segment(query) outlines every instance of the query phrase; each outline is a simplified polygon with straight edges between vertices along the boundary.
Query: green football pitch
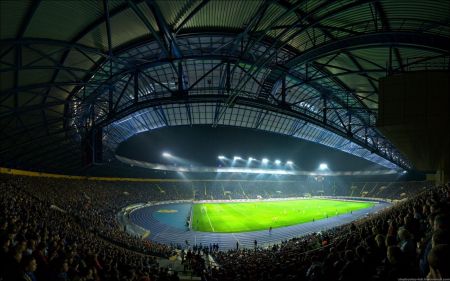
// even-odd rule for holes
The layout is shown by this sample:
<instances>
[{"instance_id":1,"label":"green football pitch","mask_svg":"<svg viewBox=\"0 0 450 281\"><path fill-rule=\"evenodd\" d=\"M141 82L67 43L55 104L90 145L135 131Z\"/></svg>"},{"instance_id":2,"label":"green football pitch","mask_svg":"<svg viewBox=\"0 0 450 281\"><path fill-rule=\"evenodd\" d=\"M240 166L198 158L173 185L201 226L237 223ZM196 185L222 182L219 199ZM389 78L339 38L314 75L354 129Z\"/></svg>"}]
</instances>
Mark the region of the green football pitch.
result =
<instances>
[{"instance_id":1,"label":"green football pitch","mask_svg":"<svg viewBox=\"0 0 450 281\"><path fill-rule=\"evenodd\" d=\"M192 230L208 232L241 232L261 230L287 226L309 222L326 218L373 206L375 203L365 202L359 202L319 199L309 199L305 200L267 201L251 202L209 203L201 203L193 205L192 216Z\"/></svg>"}]
</instances>

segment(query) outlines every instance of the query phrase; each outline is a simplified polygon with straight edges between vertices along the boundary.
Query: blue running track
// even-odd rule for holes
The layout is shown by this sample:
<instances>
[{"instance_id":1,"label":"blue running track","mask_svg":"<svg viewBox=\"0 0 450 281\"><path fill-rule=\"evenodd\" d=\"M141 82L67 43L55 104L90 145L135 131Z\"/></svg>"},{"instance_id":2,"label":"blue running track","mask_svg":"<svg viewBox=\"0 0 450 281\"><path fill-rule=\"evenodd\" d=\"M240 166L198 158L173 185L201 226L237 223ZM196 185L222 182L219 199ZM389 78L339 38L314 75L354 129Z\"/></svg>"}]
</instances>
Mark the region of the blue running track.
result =
<instances>
[{"instance_id":1,"label":"blue running track","mask_svg":"<svg viewBox=\"0 0 450 281\"><path fill-rule=\"evenodd\" d=\"M263 246L271 245L282 241L301 236L314 232L318 232L341 225L346 224L363 217L370 213L375 213L389 206L389 203L381 202L370 208L354 211L353 214L345 214L330 218L308 223L273 229L271 233L267 230L251 232L231 233L225 233L203 232L188 230L185 224L191 208L191 203L173 203L161 205L147 206L136 210L131 213L130 218L131 222L150 231L149 239L160 243L171 244L184 246L186 239L190 245L197 244L208 245L211 243L218 243L221 250L235 248L238 240L240 247L250 248L254 246L254 240L258 240L258 245ZM157 212L164 209L167 212Z\"/></svg>"}]
</instances>

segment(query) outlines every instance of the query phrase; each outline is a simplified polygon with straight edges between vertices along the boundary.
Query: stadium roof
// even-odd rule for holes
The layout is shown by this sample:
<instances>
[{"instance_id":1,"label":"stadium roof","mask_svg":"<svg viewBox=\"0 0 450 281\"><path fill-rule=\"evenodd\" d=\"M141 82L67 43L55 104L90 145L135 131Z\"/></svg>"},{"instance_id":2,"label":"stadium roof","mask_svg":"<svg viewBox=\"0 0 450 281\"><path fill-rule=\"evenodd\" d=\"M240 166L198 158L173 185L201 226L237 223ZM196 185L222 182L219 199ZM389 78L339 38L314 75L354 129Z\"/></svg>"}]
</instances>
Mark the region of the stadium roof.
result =
<instances>
[{"instance_id":1,"label":"stadium roof","mask_svg":"<svg viewBox=\"0 0 450 281\"><path fill-rule=\"evenodd\" d=\"M428 69L449 69L450 1L371 0L337 1L225 1L107 0L99 1L1 0L0 6L0 159L4 165L75 172L81 169L82 140L94 130L103 129L104 150L113 152L120 142L139 132L165 126L206 124L246 127L280 133L328 145L391 168L411 168L410 164L375 127L378 107L378 79L392 73Z\"/></svg>"}]
</instances>

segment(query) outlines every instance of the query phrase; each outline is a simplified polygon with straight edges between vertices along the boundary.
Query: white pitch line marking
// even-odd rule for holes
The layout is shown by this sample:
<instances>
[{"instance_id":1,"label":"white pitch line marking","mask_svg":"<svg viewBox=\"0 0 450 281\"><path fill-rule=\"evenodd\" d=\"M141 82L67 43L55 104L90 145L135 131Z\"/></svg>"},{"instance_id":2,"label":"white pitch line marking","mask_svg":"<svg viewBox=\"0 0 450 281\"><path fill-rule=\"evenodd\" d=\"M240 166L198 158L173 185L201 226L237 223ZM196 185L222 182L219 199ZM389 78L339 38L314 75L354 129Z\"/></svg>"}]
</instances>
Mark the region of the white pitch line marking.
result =
<instances>
[{"instance_id":1,"label":"white pitch line marking","mask_svg":"<svg viewBox=\"0 0 450 281\"><path fill-rule=\"evenodd\" d=\"M210 225L212 229L213 232L215 232L214 228L212 224L209 216L207 211L207 207L205 206L204 205L204 209Z\"/></svg>"}]
</instances>

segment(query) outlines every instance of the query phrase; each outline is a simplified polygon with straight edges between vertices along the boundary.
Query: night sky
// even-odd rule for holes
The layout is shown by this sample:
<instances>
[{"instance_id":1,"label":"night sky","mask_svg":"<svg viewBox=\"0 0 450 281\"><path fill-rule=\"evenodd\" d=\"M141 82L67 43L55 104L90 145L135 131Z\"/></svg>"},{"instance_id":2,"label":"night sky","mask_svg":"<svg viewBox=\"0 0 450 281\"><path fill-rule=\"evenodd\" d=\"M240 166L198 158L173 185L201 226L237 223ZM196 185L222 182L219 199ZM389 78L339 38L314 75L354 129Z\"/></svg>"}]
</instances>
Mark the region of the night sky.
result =
<instances>
[{"instance_id":1,"label":"night sky","mask_svg":"<svg viewBox=\"0 0 450 281\"><path fill-rule=\"evenodd\" d=\"M288 160L294 161L297 170L304 170L311 171L316 170L320 162L326 162L332 171L340 171L386 169L371 162L326 146L287 136L249 129L229 127L221 127L213 128L209 126L182 126L178 127L168 127L142 133L134 136L120 145L117 151L118 154L132 159L154 163L170 163L161 155L164 150L192 165L215 166L221 164L217 158L219 154L231 158L236 155L240 156L245 159L252 157L258 159L267 158L271 161L278 159L284 163ZM241 162L243 166L246 162Z\"/></svg>"}]
</instances>

